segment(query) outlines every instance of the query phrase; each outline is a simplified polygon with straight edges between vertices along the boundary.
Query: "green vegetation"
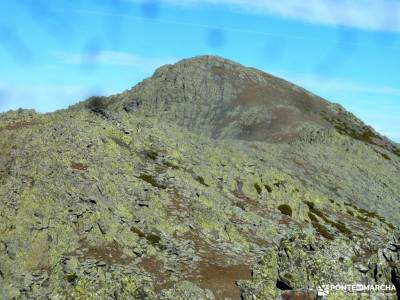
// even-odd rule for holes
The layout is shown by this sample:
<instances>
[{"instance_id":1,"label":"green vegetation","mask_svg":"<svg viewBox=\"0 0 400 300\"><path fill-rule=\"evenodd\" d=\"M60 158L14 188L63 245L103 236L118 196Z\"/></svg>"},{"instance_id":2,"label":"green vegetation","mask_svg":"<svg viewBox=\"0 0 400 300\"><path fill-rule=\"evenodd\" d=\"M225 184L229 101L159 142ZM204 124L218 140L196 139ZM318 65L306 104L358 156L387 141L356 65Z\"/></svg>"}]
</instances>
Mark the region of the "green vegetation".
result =
<instances>
[{"instance_id":1,"label":"green vegetation","mask_svg":"<svg viewBox=\"0 0 400 300\"><path fill-rule=\"evenodd\" d=\"M312 224L315 229L320 235L329 240L334 240L334 236L330 233L326 227L318 222L312 222Z\"/></svg>"},{"instance_id":2,"label":"green vegetation","mask_svg":"<svg viewBox=\"0 0 400 300\"><path fill-rule=\"evenodd\" d=\"M287 204L283 204L279 206L278 205L278 210L283 214L288 216L292 216L292 211L291 207Z\"/></svg>"},{"instance_id":3,"label":"green vegetation","mask_svg":"<svg viewBox=\"0 0 400 300\"><path fill-rule=\"evenodd\" d=\"M196 176L195 179L201 184L208 187L209 185L205 183L205 181L203 177L201 176Z\"/></svg>"},{"instance_id":4,"label":"green vegetation","mask_svg":"<svg viewBox=\"0 0 400 300\"><path fill-rule=\"evenodd\" d=\"M255 182L254 187L259 195L260 194L262 193L262 189L258 183L256 183Z\"/></svg>"},{"instance_id":5,"label":"green vegetation","mask_svg":"<svg viewBox=\"0 0 400 300\"><path fill-rule=\"evenodd\" d=\"M164 166L169 167L167 168L171 168L175 170L176 170L180 169L178 168L180 167L168 161L163 161Z\"/></svg>"},{"instance_id":6,"label":"green vegetation","mask_svg":"<svg viewBox=\"0 0 400 300\"><path fill-rule=\"evenodd\" d=\"M70 283L74 283L78 278L77 274L75 273L71 274L66 275L66 280Z\"/></svg>"},{"instance_id":7,"label":"green vegetation","mask_svg":"<svg viewBox=\"0 0 400 300\"><path fill-rule=\"evenodd\" d=\"M131 226L130 231L136 234L140 238L145 238L150 244L154 246L158 244L159 243L161 239L158 235L151 233L146 235L143 231L135 227L132 227Z\"/></svg>"},{"instance_id":8,"label":"green vegetation","mask_svg":"<svg viewBox=\"0 0 400 300\"><path fill-rule=\"evenodd\" d=\"M265 184L264 186L269 193L273 192L272 191L272 189L269 185Z\"/></svg>"},{"instance_id":9,"label":"green vegetation","mask_svg":"<svg viewBox=\"0 0 400 300\"><path fill-rule=\"evenodd\" d=\"M157 160L157 159L159 155L157 152L150 150L151 151L146 151L146 156L151 159L153 160Z\"/></svg>"},{"instance_id":10,"label":"green vegetation","mask_svg":"<svg viewBox=\"0 0 400 300\"><path fill-rule=\"evenodd\" d=\"M152 245L156 245L160 242L161 238L158 236L154 234L150 234L146 236L146 238Z\"/></svg>"},{"instance_id":11,"label":"green vegetation","mask_svg":"<svg viewBox=\"0 0 400 300\"><path fill-rule=\"evenodd\" d=\"M304 202L308 207L310 210L314 209L315 205L313 202L309 201L304 201Z\"/></svg>"},{"instance_id":12,"label":"green vegetation","mask_svg":"<svg viewBox=\"0 0 400 300\"><path fill-rule=\"evenodd\" d=\"M310 211L308 212L308 216L312 223L313 222L317 222L317 223L319 222L316 216Z\"/></svg>"},{"instance_id":13,"label":"green vegetation","mask_svg":"<svg viewBox=\"0 0 400 300\"><path fill-rule=\"evenodd\" d=\"M77 170L81 171L85 171L88 170L89 167L86 165L81 163L71 162L71 168Z\"/></svg>"},{"instance_id":14,"label":"green vegetation","mask_svg":"<svg viewBox=\"0 0 400 300\"><path fill-rule=\"evenodd\" d=\"M98 96L93 96L87 100L86 107L92 111L98 113L103 113L108 107L108 102L106 97Z\"/></svg>"},{"instance_id":15,"label":"green vegetation","mask_svg":"<svg viewBox=\"0 0 400 300\"><path fill-rule=\"evenodd\" d=\"M385 218L381 216L376 213L356 206L350 203L344 203L348 206L352 207L358 214L356 217L360 220L364 222L373 222L373 219L375 219L383 223L389 224L388 223ZM348 212L350 211L349 209Z\"/></svg>"},{"instance_id":16,"label":"green vegetation","mask_svg":"<svg viewBox=\"0 0 400 300\"><path fill-rule=\"evenodd\" d=\"M164 189L166 188L166 186L162 184L161 184L157 181L155 176L150 175L146 174L141 174L139 177L139 178L148 183L157 188Z\"/></svg>"},{"instance_id":17,"label":"green vegetation","mask_svg":"<svg viewBox=\"0 0 400 300\"><path fill-rule=\"evenodd\" d=\"M380 282L390 281L393 265L398 264L397 256L386 250L397 233L400 186L397 157L386 152L392 159L391 166L373 151L377 148L356 141L320 124L312 124L316 114L299 121L309 121L299 133L289 131L290 141L279 135L286 127L276 134L263 125L274 119L275 108L286 118L286 112L304 114L304 105L317 113L319 105L329 116L339 114L339 108L303 92L300 99L296 98L296 90L291 90L289 100L293 104L265 107L264 103L274 102L267 93L276 80L253 70L218 62L226 72L219 80L227 80L222 94L218 81L204 73L211 62L196 69L185 63L177 72L170 74L173 65L157 70L155 77L124 93L104 99L91 99L69 109L43 115L21 110L0 115L0 294L6 299L212 299L216 298L275 299L281 296L275 284L280 280L296 291L322 284L374 282L373 270L361 273L350 260L357 256L359 266L379 266ZM223 104L242 103L220 118L215 112L225 113ZM140 108L130 112L124 108L133 101L141 103ZM389 263L380 253L389 253L394 261ZM357 124L350 116L344 123ZM244 127L250 132L247 136L241 135ZM242 79L231 84L229 77ZM245 84L245 94L241 93L240 84ZM347 295L334 296L338 299L348 299ZM184 83L186 100L181 97ZM221 121L215 128L214 117ZM341 205L344 200L354 205ZM198 132L213 133L213 137Z\"/></svg>"},{"instance_id":18,"label":"green vegetation","mask_svg":"<svg viewBox=\"0 0 400 300\"><path fill-rule=\"evenodd\" d=\"M121 139L116 137L111 137L111 138L115 143L121 147L125 148L129 150L130 148L130 146L125 142Z\"/></svg>"},{"instance_id":19,"label":"green vegetation","mask_svg":"<svg viewBox=\"0 0 400 300\"><path fill-rule=\"evenodd\" d=\"M371 220L370 219L366 217L361 215L357 215L356 217L361 221L364 222L368 223L366 222L371 222Z\"/></svg>"},{"instance_id":20,"label":"green vegetation","mask_svg":"<svg viewBox=\"0 0 400 300\"><path fill-rule=\"evenodd\" d=\"M130 228L131 232L132 232L136 234L141 238L144 238L145 236L144 232L139 229L135 227L132 227Z\"/></svg>"},{"instance_id":21,"label":"green vegetation","mask_svg":"<svg viewBox=\"0 0 400 300\"><path fill-rule=\"evenodd\" d=\"M329 223L342 233L350 237L351 237L352 233L344 223L340 221L337 222L331 221Z\"/></svg>"},{"instance_id":22,"label":"green vegetation","mask_svg":"<svg viewBox=\"0 0 400 300\"><path fill-rule=\"evenodd\" d=\"M358 125L353 127L348 122L344 121L346 119L339 118L327 119L325 115L321 115L324 119L328 121L333 123L335 128L340 134L348 136L354 139L365 143L374 145L381 146L379 142L383 139L378 135L369 127L359 127ZM393 150L390 148L384 148L390 151L395 155L400 156L400 149ZM387 154L379 152L385 160L392 160Z\"/></svg>"},{"instance_id":23,"label":"green vegetation","mask_svg":"<svg viewBox=\"0 0 400 300\"><path fill-rule=\"evenodd\" d=\"M278 181L273 184L274 186L279 188L280 187L284 187L286 183L285 181Z\"/></svg>"},{"instance_id":24,"label":"green vegetation","mask_svg":"<svg viewBox=\"0 0 400 300\"><path fill-rule=\"evenodd\" d=\"M317 222L319 224L318 218L316 216L320 217L326 223L337 229L338 231L347 236L350 237L352 236L352 233L344 223L340 221L334 221L327 217L325 213L321 210L315 207L315 204L309 201L305 201L304 203L308 206L309 210L308 215L314 226L314 228ZM325 231L320 226L316 226L318 227L318 231Z\"/></svg>"}]
</instances>

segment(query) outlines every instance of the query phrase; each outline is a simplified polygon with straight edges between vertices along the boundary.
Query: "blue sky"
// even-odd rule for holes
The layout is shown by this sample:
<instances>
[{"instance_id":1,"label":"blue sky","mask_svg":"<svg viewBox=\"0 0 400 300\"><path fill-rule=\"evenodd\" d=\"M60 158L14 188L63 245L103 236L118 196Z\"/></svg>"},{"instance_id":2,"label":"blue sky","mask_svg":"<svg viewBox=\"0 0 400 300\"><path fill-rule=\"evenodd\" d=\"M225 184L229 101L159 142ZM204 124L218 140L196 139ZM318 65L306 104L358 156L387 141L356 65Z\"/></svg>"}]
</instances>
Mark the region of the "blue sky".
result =
<instances>
[{"instance_id":1,"label":"blue sky","mask_svg":"<svg viewBox=\"0 0 400 300\"><path fill-rule=\"evenodd\" d=\"M195 55L212 54L226 57L292 81L331 101L339 103L382 133L400 143L400 0L279 0L163 0L51 0L1 0L0 5L0 111L23 107L45 112L67 107L94 94L107 95L125 90L152 74L156 67Z\"/></svg>"}]
</instances>

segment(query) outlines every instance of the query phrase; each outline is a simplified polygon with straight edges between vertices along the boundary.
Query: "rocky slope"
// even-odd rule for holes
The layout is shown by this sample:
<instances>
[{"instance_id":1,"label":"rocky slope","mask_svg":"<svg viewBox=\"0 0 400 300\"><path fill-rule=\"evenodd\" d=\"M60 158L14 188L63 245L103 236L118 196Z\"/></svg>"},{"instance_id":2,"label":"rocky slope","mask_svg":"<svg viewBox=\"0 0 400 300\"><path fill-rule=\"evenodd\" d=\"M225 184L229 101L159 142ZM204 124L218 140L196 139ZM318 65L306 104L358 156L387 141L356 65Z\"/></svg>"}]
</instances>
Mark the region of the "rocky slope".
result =
<instances>
[{"instance_id":1,"label":"rocky slope","mask_svg":"<svg viewBox=\"0 0 400 300\"><path fill-rule=\"evenodd\" d=\"M69 109L45 115L23 110L0 114L0 299L216 299L290 299L297 296L301 299L314 299L316 286L328 284L394 284L400 291L400 234L398 228L400 217L400 151L397 145L379 134L343 109L281 79L218 57L198 57L159 68L153 76L127 91L111 97L93 97ZM329 299L359 299L359 295L330 292ZM375 295L379 299L396 299L396 293Z\"/></svg>"}]
</instances>

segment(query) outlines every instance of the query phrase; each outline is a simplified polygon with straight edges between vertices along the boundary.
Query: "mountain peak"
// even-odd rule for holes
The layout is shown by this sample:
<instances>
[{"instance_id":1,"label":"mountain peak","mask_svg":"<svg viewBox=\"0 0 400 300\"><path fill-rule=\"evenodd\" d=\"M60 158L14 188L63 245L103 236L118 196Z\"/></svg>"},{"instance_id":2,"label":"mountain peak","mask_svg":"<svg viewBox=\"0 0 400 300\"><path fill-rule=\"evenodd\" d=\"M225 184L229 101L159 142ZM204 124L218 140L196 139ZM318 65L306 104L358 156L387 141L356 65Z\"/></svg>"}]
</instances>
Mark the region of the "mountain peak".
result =
<instances>
[{"instance_id":1,"label":"mountain peak","mask_svg":"<svg viewBox=\"0 0 400 300\"><path fill-rule=\"evenodd\" d=\"M395 146L344 109L281 79L221 58L205 56L186 60L158 69L153 76L126 92L109 97L92 97L70 109L44 114L21 110L0 115L0 294L6 299L98 298L103 299L261 299L316 298L315 291L321 282L328 285L362 283L369 286L394 284L399 294L399 251L400 189L400 158L394 154ZM353 295L332 292L332 297L342 299Z\"/></svg>"},{"instance_id":2,"label":"mountain peak","mask_svg":"<svg viewBox=\"0 0 400 300\"><path fill-rule=\"evenodd\" d=\"M311 124L328 128L328 123L317 114L324 112L329 115L337 111L337 107L303 89L288 82L253 68L246 67L227 59L214 56L201 56L182 60L173 65L166 65L156 70L153 76L116 98L124 100L122 104L126 111L131 112L140 106L149 113L161 116L175 122L179 125L211 136L215 138L228 138L252 140L286 140L298 135L300 127Z\"/></svg>"},{"instance_id":3,"label":"mountain peak","mask_svg":"<svg viewBox=\"0 0 400 300\"><path fill-rule=\"evenodd\" d=\"M377 133L339 105L331 103L296 85L257 69L245 66L222 57L205 55L182 60L172 65L166 65L158 68L152 76L140 83L130 90L112 97L111 106L117 110L124 110L130 113L138 111L165 119L191 130L201 133L216 139L239 139L244 140L278 142L295 140L302 136L307 128L317 129L324 131L335 130L354 139L384 147L393 152L399 151L395 145Z\"/></svg>"},{"instance_id":4,"label":"mountain peak","mask_svg":"<svg viewBox=\"0 0 400 300\"><path fill-rule=\"evenodd\" d=\"M200 56L196 56L189 58L182 59L177 62L173 64L167 65L166 66L178 67L179 66L201 66L205 67L222 66L233 66L245 68L246 67L239 63L229 59L220 56L210 55L198 55ZM163 68L164 66L160 67Z\"/></svg>"},{"instance_id":5,"label":"mountain peak","mask_svg":"<svg viewBox=\"0 0 400 300\"><path fill-rule=\"evenodd\" d=\"M240 66L242 65L232 60L225 58L221 56L211 55L198 55L200 56L196 56L179 60L179 61L172 65L186 64L201 65L221 65L228 64Z\"/></svg>"}]
</instances>

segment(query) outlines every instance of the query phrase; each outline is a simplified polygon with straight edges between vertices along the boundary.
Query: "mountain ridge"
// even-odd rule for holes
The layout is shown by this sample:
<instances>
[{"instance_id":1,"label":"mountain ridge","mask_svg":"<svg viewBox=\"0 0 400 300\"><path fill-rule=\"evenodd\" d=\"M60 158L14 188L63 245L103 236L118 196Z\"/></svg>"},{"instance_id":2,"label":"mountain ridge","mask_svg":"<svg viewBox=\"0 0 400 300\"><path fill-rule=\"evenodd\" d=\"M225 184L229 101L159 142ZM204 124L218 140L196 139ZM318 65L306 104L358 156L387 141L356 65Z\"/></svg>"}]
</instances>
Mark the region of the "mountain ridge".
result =
<instances>
[{"instance_id":1,"label":"mountain ridge","mask_svg":"<svg viewBox=\"0 0 400 300\"><path fill-rule=\"evenodd\" d=\"M101 298L110 299L267 299L316 298L316 287L322 284L383 284L396 286L398 296L400 283L400 231L400 159L394 145L341 108L289 84L220 58L202 57L158 69L153 76L125 92L108 97L93 97L68 109L46 114L25 110L11 111L0 116L0 297L7 299ZM338 299L358 299L359 294L331 291L331 297ZM275 103L284 106L283 125L272 116L282 108ZM396 299L396 293L384 295L382 299ZM214 64L220 65L219 75L213 71ZM251 98L245 87L250 82ZM271 127L264 131L261 123Z\"/></svg>"},{"instance_id":2,"label":"mountain ridge","mask_svg":"<svg viewBox=\"0 0 400 300\"><path fill-rule=\"evenodd\" d=\"M323 129L335 129L341 133L362 141L378 146L398 155L400 151L396 144L380 134L338 104L330 102L308 91L285 80L253 68L249 68L224 58L212 56L201 56L182 60L173 65L166 65L157 69L152 76L127 91L107 98L112 110L121 110L122 107L129 112L137 110L142 105L148 114L153 114L157 117L167 118L171 121L215 138L235 138L249 140L272 141L287 141L295 139L299 136L301 129L309 125ZM212 98L199 94L198 90L203 90L205 94L213 94Z\"/></svg>"}]
</instances>

